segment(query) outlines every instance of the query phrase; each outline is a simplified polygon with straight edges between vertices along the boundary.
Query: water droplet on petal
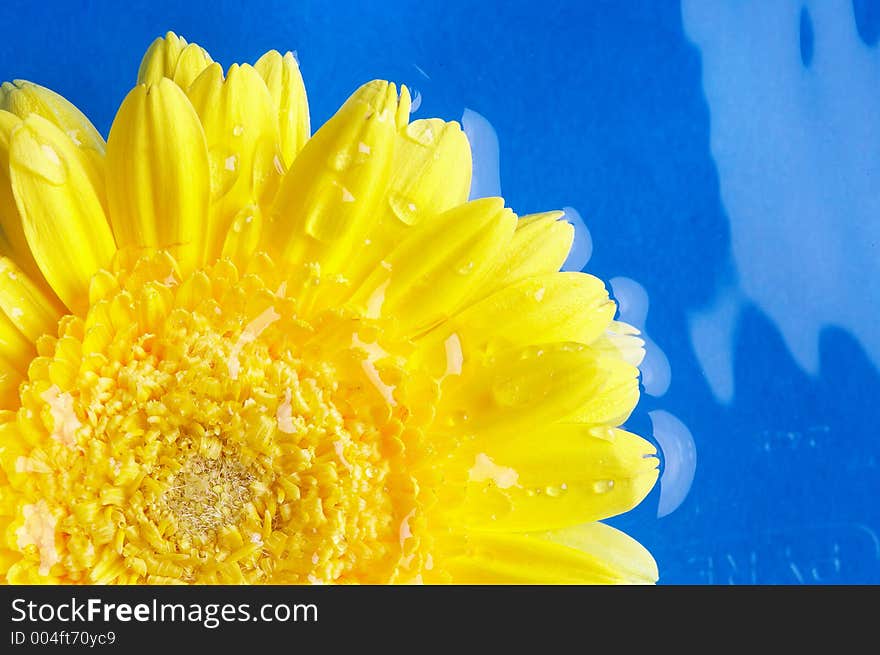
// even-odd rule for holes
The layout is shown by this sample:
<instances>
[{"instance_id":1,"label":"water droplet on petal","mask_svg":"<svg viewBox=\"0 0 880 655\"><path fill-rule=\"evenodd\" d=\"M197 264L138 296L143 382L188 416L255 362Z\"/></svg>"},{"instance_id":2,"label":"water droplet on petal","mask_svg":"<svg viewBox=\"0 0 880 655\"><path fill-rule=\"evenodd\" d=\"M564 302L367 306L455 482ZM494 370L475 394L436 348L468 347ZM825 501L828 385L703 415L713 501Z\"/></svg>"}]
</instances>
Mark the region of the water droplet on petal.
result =
<instances>
[{"instance_id":1,"label":"water droplet on petal","mask_svg":"<svg viewBox=\"0 0 880 655\"><path fill-rule=\"evenodd\" d=\"M395 216L402 222L407 225L413 225L418 222L418 207L411 199L401 194L393 193L388 198L388 204Z\"/></svg>"},{"instance_id":2,"label":"water droplet on petal","mask_svg":"<svg viewBox=\"0 0 880 655\"><path fill-rule=\"evenodd\" d=\"M567 485L563 484L561 485L551 485L546 487L544 491L547 496L552 498L556 498L560 497L565 494L567 489Z\"/></svg>"},{"instance_id":3,"label":"water droplet on petal","mask_svg":"<svg viewBox=\"0 0 880 655\"><path fill-rule=\"evenodd\" d=\"M213 147L209 153L209 159L211 171L211 194L213 199L217 199L223 197L235 184L238 178L239 173L237 164L238 160L237 155L219 147Z\"/></svg>"},{"instance_id":4,"label":"water droplet on petal","mask_svg":"<svg viewBox=\"0 0 880 655\"><path fill-rule=\"evenodd\" d=\"M405 132L406 137L412 141L426 147L430 147L436 139L436 135L430 121L417 121L407 125Z\"/></svg>"},{"instance_id":5,"label":"water droplet on petal","mask_svg":"<svg viewBox=\"0 0 880 655\"><path fill-rule=\"evenodd\" d=\"M24 169L37 176L52 185L59 186L65 183L67 179L67 169L65 164L51 145L47 144L38 144L35 139L31 138L27 150L28 156L17 158L13 165Z\"/></svg>"},{"instance_id":6,"label":"water droplet on petal","mask_svg":"<svg viewBox=\"0 0 880 655\"><path fill-rule=\"evenodd\" d=\"M330 167L337 172L342 172L348 168L349 168L352 162L352 157L349 150L342 150L335 153L330 159Z\"/></svg>"},{"instance_id":7,"label":"water droplet on petal","mask_svg":"<svg viewBox=\"0 0 880 655\"><path fill-rule=\"evenodd\" d=\"M82 145L82 141L79 138L79 131L75 129L71 129L66 132L75 145L80 146Z\"/></svg>"},{"instance_id":8,"label":"water droplet on petal","mask_svg":"<svg viewBox=\"0 0 880 655\"><path fill-rule=\"evenodd\" d=\"M599 480L594 482L592 486L594 492L598 494L604 493L608 492L613 489L614 485L614 480Z\"/></svg>"},{"instance_id":9,"label":"water droplet on petal","mask_svg":"<svg viewBox=\"0 0 880 655\"><path fill-rule=\"evenodd\" d=\"M470 260L460 265L455 269L458 274L462 275L466 275L472 272L475 265L475 261Z\"/></svg>"}]
</instances>

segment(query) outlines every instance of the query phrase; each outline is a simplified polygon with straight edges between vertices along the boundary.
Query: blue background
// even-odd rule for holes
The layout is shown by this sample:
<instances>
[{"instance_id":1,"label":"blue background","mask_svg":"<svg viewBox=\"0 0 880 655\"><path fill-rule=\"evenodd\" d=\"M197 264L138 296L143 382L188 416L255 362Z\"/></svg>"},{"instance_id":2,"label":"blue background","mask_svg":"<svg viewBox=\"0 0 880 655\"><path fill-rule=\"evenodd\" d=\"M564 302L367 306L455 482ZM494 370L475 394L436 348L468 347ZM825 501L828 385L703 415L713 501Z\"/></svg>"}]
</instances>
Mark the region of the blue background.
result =
<instances>
[{"instance_id":1,"label":"blue background","mask_svg":"<svg viewBox=\"0 0 880 655\"><path fill-rule=\"evenodd\" d=\"M709 142L709 110L702 91L700 53L685 37L678 2L330 2L125 2L32 3L15 1L0 7L0 79L25 78L55 89L80 107L106 136L116 107L132 85L145 47L169 28L201 45L219 62L254 61L265 49L297 50L310 99L313 127L320 125L358 84L377 76L407 83L423 93L419 115L458 119L467 106L491 120L500 140L502 189L509 205L521 213L573 205L586 220L595 246L587 270L605 279L623 275L640 281L652 298L646 329L669 357L673 375L670 390L661 398L645 397L628 426L649 435L648 410L664 407L688 425L696 443L699 462L690 495L674 513L657 519L658 489L638 509L616 521L655 553L664 583L880 583L878 484L875 431L880 417L880 377L856 341L844 330L825 329L820 336L820 375L808 376L794 363L775 325L756 308L747 308L737 325L735 343L736 394L729 406L716 402L689 343L687 314L706 306L730 262L730 233ZM877 2L855 2L861 35L868 43L877 37Z\"/></svg>"}]
</instances>

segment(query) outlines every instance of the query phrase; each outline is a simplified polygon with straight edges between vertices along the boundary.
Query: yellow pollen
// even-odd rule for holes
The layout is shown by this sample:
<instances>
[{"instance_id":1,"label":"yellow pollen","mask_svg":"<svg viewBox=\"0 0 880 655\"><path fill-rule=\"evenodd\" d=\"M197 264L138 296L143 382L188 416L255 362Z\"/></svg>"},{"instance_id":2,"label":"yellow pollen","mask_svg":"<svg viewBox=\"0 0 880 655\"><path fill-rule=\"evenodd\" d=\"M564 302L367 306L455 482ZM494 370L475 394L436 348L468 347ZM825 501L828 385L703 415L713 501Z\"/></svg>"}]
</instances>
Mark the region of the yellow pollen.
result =
<instances>
[{"instance_id":1,"label":"yellow pollen","mask_svg":"<svg viewBox=\"0 0 880 655\"><path fill-rule=\"evenodd\" d=\"M214 536L220 527L237 524L246 503L251 500L251 484L255 478L241 463L223 458L211 459L198 455L189 458L179 473L171 479L171 485L157 504L178 527L178 533L202 541Z\"/></svg>"}]
</instances>

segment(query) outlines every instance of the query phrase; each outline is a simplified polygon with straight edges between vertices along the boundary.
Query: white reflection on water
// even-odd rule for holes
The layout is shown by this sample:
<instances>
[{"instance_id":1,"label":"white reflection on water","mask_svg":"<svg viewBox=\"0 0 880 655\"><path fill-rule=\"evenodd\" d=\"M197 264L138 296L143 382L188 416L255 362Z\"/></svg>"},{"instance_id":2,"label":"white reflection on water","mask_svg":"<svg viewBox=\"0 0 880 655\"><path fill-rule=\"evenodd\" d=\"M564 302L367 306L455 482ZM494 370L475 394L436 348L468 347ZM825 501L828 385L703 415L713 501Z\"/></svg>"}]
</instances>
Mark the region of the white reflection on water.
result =
<instances>
[{"instance_id":1,"label":"white reflection on water","mask_svg":"<svg viewBox=\"0 0 880 655\"><path fill-rule=\"evenodd\" d=\"M658 509L658 518L666 516L678 508L687 496L693 481L696 469L696 447L689 429L675 416L664 410L654 410L649 413L653 428L653 437L660 446L663 456L664 466L660 481L660 495Z\"/></svg>"},{"instance_id":2,"label":"white reflection on water","mask_svg":"<svg viewBox=\"0 0 880 655\"><path fill-rule=\"evenodd\" d=\"M880 333L873 324L880 301L880 192L880 114L877 110L877 91L880 86L880 56L858 38L851 0L749 2L681 0L685 33L701 50L704 92L710 108L711 148L719 174L722 200L730 221L732 255L736 281L720 290L713 305L692 317L690 338L717 399L728 403L734 395L732 360L736 322L745 303L754 303L777 325L793 357L807 373L819 373L818 334L823 327L833 325L850 330L876 365L880 364ZM806 66L801 59L800 24L813 33L812 57Z\"/></svg>"},{"instance_id":3,"label":"white reflection on water","mask_svg":"<svg viewBox=\"0 0 880 655\"><path fill-rule=\"evenodd\" d=\"M588 262L592 254L593 247L591 234L579 212L571 207L563 207L564 219L573 226L575 234L570 252L561 269L565 271L581 271Z\"/></svg>"},{"instance_id":4,"label":"white reflection on water","mask_svg":"<svg viewBox=\"0 0 880 655\"><path fill-rule=\"evenodd\" d=\"M473 166L472 181L469 199L501 196L499 157L499 145L497 135L494 128L488 120L478 113L470 109L465 108L461 121L462 128L469 141L471 149Z\"/></svg>"},{"instance_id":5,"label":"white reflection on water","mask_svg":"<svg viewBox=\"0 0 880 655\"><path fill-rule=\"evenodd\" d=\"M671 369L668 359L663 351L647 334L645 327L649 305L649 297L644 287L634 280L624 277L615 277L609 281L615 299L619 308L619 319L638 329L645 344L645 356L639 367L642 375L642 384L647 394L657 397L664 395L670 386L671 378Z\"/></svg>"}]
</instances>

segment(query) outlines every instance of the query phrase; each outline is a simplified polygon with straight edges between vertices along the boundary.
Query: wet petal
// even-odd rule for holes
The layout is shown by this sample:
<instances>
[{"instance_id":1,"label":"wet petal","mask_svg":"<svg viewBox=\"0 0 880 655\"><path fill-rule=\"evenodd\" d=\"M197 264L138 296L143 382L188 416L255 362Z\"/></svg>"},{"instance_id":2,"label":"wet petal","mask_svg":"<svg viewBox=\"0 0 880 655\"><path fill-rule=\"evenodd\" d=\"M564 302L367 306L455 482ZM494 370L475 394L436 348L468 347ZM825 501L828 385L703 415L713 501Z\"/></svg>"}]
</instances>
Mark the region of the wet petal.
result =
<instances>
[{"instance_id":1,"label":"wet petal","mask_svg":"<svg viewBox=\"0 0 880 655\"><path fill-rule=\"evenodd\" d=\"M210 177L205 136L196 113L183 91L167 78L151 86L141 85L134 88L123 102L111 128L107 156L108 198L111 222L119 247L170 247L186 271L191 270L201 258L203 227L209 204Z\"/></svg>"},{"instance_id":2,"label":"wet petal","mask_svg":"<svg viewBox=\"0 0 880 655\"><path fill-rule=\"evenodd\" d=\"M482 297L526 277L559 271L570 250L574 234L571 224L558 219L564 215L560 212L548 212L546 213L524 216L519 220L513 237L501 256L496 273L478 293L478 297Z\"/></svg>"},{"instance_id":3,"label":"wet petal","mask_svg":"<svg viewBox=\"0 0 880 655\"><path fill-rule=\"evenodd\" d=\"M13 130L10 146L10 173L12 186L27 242L43 275L60 299L73 311L83 311L87 305L89 279L96 271L107 266L116 250L114 239L106 220L102 204L88 173L88 164L83 155L60 129L39 115L32 114Z\"/></svg>"},{"instance_id":4,"label":"wet petal","mask_svg":"<svg viewBox=\"0 0 880 655\"><path fill-rule=\"evenodd\" d=\"M535 535L506 535L469 532L463 537L445 545L446 553L439 560L439 566L451 574L456 583L465 584L622 584L647 581L639 575L647 567L644 554L636 554L631 546L627 552L639 558L635 563L621 562L619 558L607 558L609 553L599 545L593 550L574 547ZM607 544L614 538L601 534Z\"/></svg>"},{"instance_id":5,"label":"wet petal","mask_svg":"<svg viewBox=\"0 0 880 655\"><path fill-rule=\"evenodd\" d=\"M8 258L0 256L0 309L26 338L33 343L43 334L56 334L58 319L65 313L59 302L53 298L48 296L18 267Z\"/></svg>"},{"instance_id":6,"label":"wet petal","mask_svg":"<svg viewBox=\"0 0 880 655\"><path fill-rule=\"evenodd\" d=\"M16 80L12 83L4 83L0 89L0 110L7 110L23 119L32 113L41 116L55 125L71 139L76 146L103 154L105 150L105 143L100 134L82 112L62 96L42 86L23 80Z\"/></svg>"},{"instance_id":7,"label":"wet petal","mask_svg":"<svg viewBox=\"0 0 880 655\"><path fill-rule=\"evenodd\" d=\"M310 136L310 123L308 102L304 85L297 61L290 51L283 55L273 50L264 54L256 63L254 67L263 79L271 95L280 133L282 159L285 167L289 167Z\"/></svg>"},{"instance_id":8,"label":"wet petal","mask_svg":"<svg viewBox=\"0 0 880 655\"><path fill-rule=\"evenodd\" d=\"M164 38L160 37L154 40L143 57L138 73L137 84L156 84L163 78L169 78L185 90L212 61L210 55L202 48L195 44L188 44L186 40L169 31Z\"/></svg>"},{"instance_id":9,"label":"wet petal","mask_svg":"<svg viewBox=\"0 0 880 655\"><path fill-rule=\"evenodd\" d=\"M287 172L282 182L264 234L264 244L285 263L319 263L324 271L338 271L342 262L363 240L365 234L376 217L377 207L388 185L397 127L396 120L399 104L396 87L384 81L373 81L361 87L323 127L308 141Z\"/></svg>"},{"instance_id":10,"label":"wet petal","mask_svg":"<svg viewBox=\"0 0 880 655\"><path fill-rule=\"evenodd\" d=\"M468 525L491 531L514 531L554 529L606 518L631 510L648 494L658 477L656 450L651 444L638 436L622 430L574 424L558 424L532 429L525 433L514 432L476 440L471 462L463 462L464 466L470 465L463 504L457 518ZM491 462L492 470L505 472L504 476L483 475L486 462Z\"/></svg>"},{"instance_id":11,"label":"wet petal","mask_svg":"<svg viewBox=\"0 0 880 655\"><path fill-rule=\"evenodd\" d=\"M352 304L368 316L393 316L399 332L414 334L453 314L472 290L484 281L493 270L499 253L510 239L515 225L515 218L512 212L504 207L501 199L494 198L474 201L455 208L413 229L407 238L383 260L352 298Z\"/></svg>"},{"instance_id":12,"label":"wet petal","mask_svg":"<svg viewBox=\"0 0 880 655\"><path fill-rule=\"evenodd\" d=\"M557 272L527 278L502 289L460 312L418 341L424 356L444 359L441 352L442 346L451 335L455 334L460 341L465 359L487 353L539 343L556 342L576 342L589 344L606 331L616 309L601 280L586 274Z\"/></svg>"},{"instance_id":13,"label":"wet petal","mask_svg":"<svg viewBox=\"0 0 880 655\"><path fill-rule=\"evenodd\" d=\"M383 206L378 208L377 219L366 234L358 257L349 262L344 271L346 277L356 284L360 283L379 262L411 231L411 227L466 202L470 184L471 168L469 143L457 123L433 119L410 122L398 132L389 184Z\"/></svg>"},{"instance_id":14,"label":"wet petal","mask_svg":"<svg viewBox=\"0 0 880 655\"><path fill-rule=\"evenodd\" d=\"M644 547L631 537L613 527L597 522L534 535L562 545L568 546L592 555L606 563L610 575L623 581L638 584L654 584L659 578L657 565L650 553Z\"/></svg>"},{"instance_id":15,"label":"wet petal","mask_svg":"<svg viewBox=\"0 0 880 655\"><path fill-rule=\"evenodd\" d=\"M531 346L506 352L481 360L463 362L461 375L444 379L442 402L438 410L438 424L472 433L503 432L513 426L523 429L567 419L583 408L604 384L605 376L595 353L586 346L574 343L557 343Z\"/></svg>"},{"instance_id":16,"label":"wet petal","mask_svg":"<svg viewBox=\"0 0 880 655\"><path fill-rule=\"evenodd\" d=\"M8 112L0 110L0 254L10 257L32 277L38 279L42 279L42 275L37 266L26 240L21 221L15 201L9 176L9 147L12 131L22 120L16 116Z\"/></svg>"},{"instance_id":17,"label":"wet petal","mask_svg":"<svg viewBox=\"0 0 880 655\"><path fill-rule=\"evenodd\" d=\"M211 174L211 208L210 219L204 227L205 259L209 260L218 256L233 218L244 205L257 204L267 207L271 202L281 178L276 168L279 154L279 132L272 99L260 75L249 65L232 65L224 79L221 67L212 63L189 88L188 96L198 114L204 129L208 149Z\"/></svg>"}]
</instances>

